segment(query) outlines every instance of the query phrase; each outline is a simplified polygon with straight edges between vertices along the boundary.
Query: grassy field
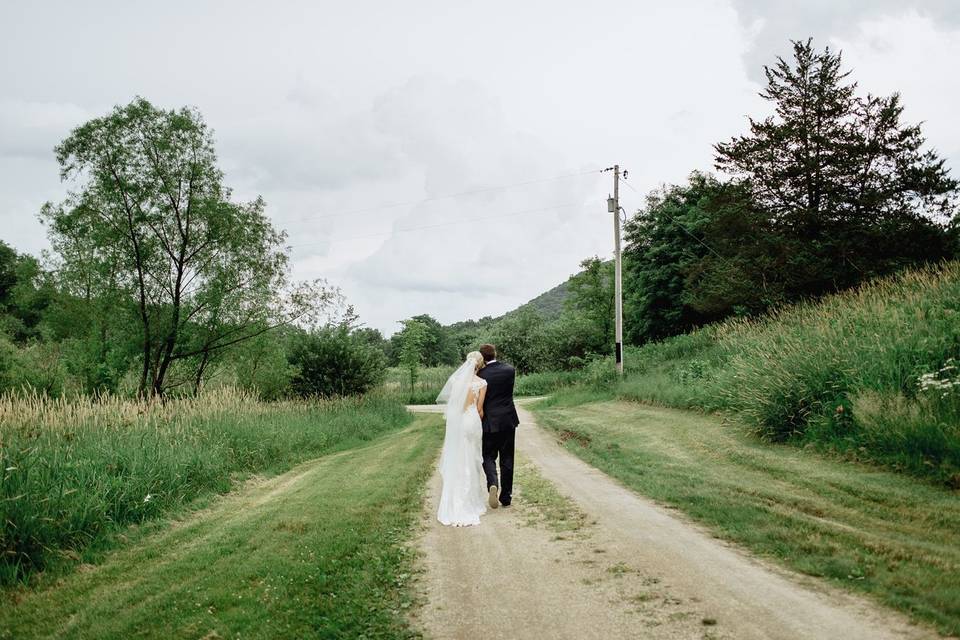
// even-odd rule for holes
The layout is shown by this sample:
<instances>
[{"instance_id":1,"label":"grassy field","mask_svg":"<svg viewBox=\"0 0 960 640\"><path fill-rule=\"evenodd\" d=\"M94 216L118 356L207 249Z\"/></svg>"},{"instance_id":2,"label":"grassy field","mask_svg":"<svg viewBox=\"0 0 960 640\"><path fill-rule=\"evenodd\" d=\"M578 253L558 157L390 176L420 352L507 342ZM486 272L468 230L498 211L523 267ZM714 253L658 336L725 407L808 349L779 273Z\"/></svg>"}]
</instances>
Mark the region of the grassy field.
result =
<instances>
[{"instance_id":1,"label":"grassy field","mask_svg":"<svg viewBox=\"0 0 960 640\"><path fill-rule=\"evenodd\" d=\"M443 437L440 416L419 416L412 426L364 445L300 465L282 476L252 482L175 523L157 523L150 533L128 531L129 542L97 566L81 565L80 570L44 588L8 590L0 613L0 638L191 638L403 638L417 635L406 624L406 612L415 597L407 585L414 568L408 542L422 505L422 490Z\"/></svg>"},{"instance_id":2,"label":"grassy field","mask_svg":"<svg viewBox=\"0 0 960 640\"><path fill-rule=\"evenodd\" d=\"M418 373L418 379L411 393L407 371L397 367L389 368L387 377L379 392L383 395L408 404L433 404L447 379L453 371L455 367L439 367L421 368ZM518 376L515 387L515 395L519 397L539 396L582 382L585 376L581 371L559 371L529 374Z\"/></svg>"},{"instance_id":3,"label":"grassy field","mask_svg":"<svg viewBox=\"0 0 960 640\"><path fill-rule=\"evenodd\" d=\"M100 399L53 400L40 397L0 396L0 585L55 575L59 567L94 561L102 551L116 544L117 534L129 524L148 522L206 495L225 492L251 473L274 473L286 470L301 461L361 443L409 423L410 417L396 400L381 399L264 403L228 390L192 399L148 403L112 398Z\"/></svg>"},{"instance_id":4,"label":"grassy field","mask_svg":"<svg viewBox=\"0 0 960 640\"><path fill-rule=\"evenodd\" d=\"M399 367L392 367L388 369L386 380L382 385L381 392L390 397L396 398L400 401L409 404L433 404L445 383L456 367L441 367L421 367L417 373L417 380L412 389L409 382L409 372Z\"/></svg>"},{"instance_id":5,"label":"grassy field","mask_svg":"<svg viewBox=\"0 0 960 640\"><path fill-rule=\"evenodd\" d=\"M582 385L618 398L668 406L732 413L763 440L809 445L839 453L854 461L870 462L960 489L960 262L936 268L912 271L809 304L791 306L757 321L733 320L625 352L626 380L614 380L612 361L597 361L581 373Z\"/></svg>"},{"instance_id":6,"label":"grassy field","mask_svg":"<svg viewBox=\"0 0 960 640\"><path fill-rule=\"evenodd\" d=\"M682 511L723 537L804 573L825 578L854 591L863 592L915 618L935 624L943 633L960 634L960 504L956 493L905 476L831 458L809 449L762 443L746 427L723 423L719 417L622 401L593 401L598 394L582 392L545 400L534 407L540 423L558 432L567 449L640 493Z\"/></svg>"}]
</instances>

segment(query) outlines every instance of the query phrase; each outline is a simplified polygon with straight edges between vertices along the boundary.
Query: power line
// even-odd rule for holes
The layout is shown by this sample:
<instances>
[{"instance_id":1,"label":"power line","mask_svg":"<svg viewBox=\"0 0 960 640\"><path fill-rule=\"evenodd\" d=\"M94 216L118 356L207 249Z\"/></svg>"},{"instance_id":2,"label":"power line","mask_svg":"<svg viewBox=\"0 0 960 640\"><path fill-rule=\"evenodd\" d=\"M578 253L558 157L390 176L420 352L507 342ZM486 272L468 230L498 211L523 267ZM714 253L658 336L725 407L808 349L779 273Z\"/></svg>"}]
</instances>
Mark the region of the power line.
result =
<instances>
[{"instance_id":1,"label":"power line","mask_svg":"<svg viewBox=\"0 0 960 640\"><path fill-rule=\"evenodd\" d=\"M515 211L496 215L438 223L435 224L401 228L379 233L357 236L351 236L339 238L333 238L328 241L321 241L291 245L290 248L297 248L347 240L365 239L388 236L395 234L456 225L535 213L541 213L575 207L586 207L584 203L571 203L569 204L559 205Z\"/></svg>"},{"instance_id":2,"label":"power line","mask_svg":"<svg viewBox=\"0 0 960 640\"><path fill-rule=\"evenodd\" d=\"M391 203L364 208L355 209L332 214L303 216L293 222L299 222L340 217L406 206L412 206L428 202L467 196L547 182L593 174L602 172L598 170L590 170L577 173L564 174L551 177L529 180L513 183L485 187L454 193L435 196L411 201Z\"/></svg>"}]
</instances>

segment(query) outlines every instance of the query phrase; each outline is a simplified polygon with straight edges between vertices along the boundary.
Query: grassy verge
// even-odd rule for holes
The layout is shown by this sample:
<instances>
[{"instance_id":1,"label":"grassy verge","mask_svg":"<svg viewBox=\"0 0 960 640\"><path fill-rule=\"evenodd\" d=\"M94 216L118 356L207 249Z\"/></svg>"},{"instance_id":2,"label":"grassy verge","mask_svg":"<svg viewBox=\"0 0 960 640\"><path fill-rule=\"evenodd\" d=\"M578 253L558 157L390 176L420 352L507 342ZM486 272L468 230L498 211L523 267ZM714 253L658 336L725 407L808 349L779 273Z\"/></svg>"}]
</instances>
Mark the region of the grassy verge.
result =
<instances>
[{"instance_id":1,"label":"grassy verge","mask_svg":"<svg viewBox=\"0 0 960 640\"><path fill-rule=\"evenodd\" d=\"M567 536L580 537L589 534L585 529L589 523L586 515L573 501L559 493L553 484L541 475L538 468L519 453L516 460L516 485L518 489L518 502L523 508L527 525L542 525L556 533L555 539L563 539Z\"/></svg>"},{"instance_id":2,"label":"grassy verge","mask_svg":"<svg viewBox=\"0 0 960 640\"><path fill-rule=\"evenodd\" d=\"M865 593L918 619L935 624L943 633L960 634L960 504L955 493L899 475L825 457L813 451L762 443L736 424L724 424L716 417L619 401L583 403L588 396L541 402L534 408L541 423L563 435L566 448L638 492L680 510L725 537L808 575L819 576L852 590Z\"/></svg>"},{"instance_id":3,"label":"grassy verge","mask_svg":"<svg viewBox=\"0 0 960 640\"><path fill-rule=\"evenodd\" d=\"M433 404L448 378L456 367L452 366L439 366L437 367L422 367L418 369L416 381L412 388L409 381L409 371L399 367L392 367L388 369L386 378L380 389L381 394L394 398L406 404Z\"/></svg>"},{"instance_id":4,"label":"grassy verge","mask_svg":"<svg viewBox=\"0 0 960 640\"><path fill-rule=\"evenodd\" d=\"M301 465L286 474L248 486L217 501L204 510L109 555L100 566L88 566L50 587L7 593L10 602L0 608L0 638L227 638L399 638L416 636L404 619L412 603L407 581L413 569L407 541L420 511L422 490L440 444L442 430L438 416L420 416L411 427L359 447Z\"/></svg>"},{"instance_id":5,"label":"grassy verge","mask_svg":"<svg viewBox=\"0 0 960 640\"><path fill-rule=\"evenodd\" d=\"M411 391L407 371L397 367L388 369L387 376L377 393L383 397L392 398L405 404L433 404L448 378L455 368L451 366L441 367L422 368L418 371L418 379ZM582 371L552 371L517 376L514 392L517 397L526 397L544 395L582 382L584 378Z\"/></svg>"},{"instance_id":6,"label":"grassy verge","mask_svg":"<svg viewBox=\"0 0 960 640\"><path fill-rule=\"evenodd\" d=\"M667 406L729 412L764 440L809 445L839 453L852 460L876 464L960 489L960 263L952 262L941 267L911 271L812 303L793 305L756 321L732 320L639 348L628 348L624 359L628 375L624 381L615 380L612 361L596 361L581 372L581 386L624 399Z\"/></svg>"},{"instance_id":7,"label":"grassy verge","mask_svg":"<svg viewBox=\"0 0 960 640\"><path fill-rule=\"evenodd\" d=\"M250 473L271 473L289 469L293 464L331 451L352 446L409 423L410 417L398 402L382 399L265 403L226 391L195 399L148 403L116 399L67 401L38 398L0 397L0 585L56 572L65 565L91 561L116 542L116 534L129 524L148 522L205 495L225 492Z\"/></svg>"}]
</instances>

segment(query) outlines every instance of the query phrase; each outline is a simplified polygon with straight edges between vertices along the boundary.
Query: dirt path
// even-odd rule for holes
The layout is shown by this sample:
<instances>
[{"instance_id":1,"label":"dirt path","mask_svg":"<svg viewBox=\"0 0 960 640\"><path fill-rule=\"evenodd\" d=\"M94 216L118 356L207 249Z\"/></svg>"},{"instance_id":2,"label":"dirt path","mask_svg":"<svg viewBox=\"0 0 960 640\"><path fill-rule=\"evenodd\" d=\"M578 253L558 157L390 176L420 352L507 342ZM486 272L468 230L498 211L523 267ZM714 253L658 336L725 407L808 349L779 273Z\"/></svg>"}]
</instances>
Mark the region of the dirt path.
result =
<instances>
[{"instance_id":1,"label":"dirt path","mask_svg":"<svg viewBox=\"0 0 960 640\"><path fill-rule=\"evenodd\" d=\"M932 632L912 625L899 615L813 580L764 563L717 539L676 514L633 493L564 450L550 434L536 426L530 413L522 410L517 451L564 496L573 501L591 523L574 535L558 535L547 527L530 525L532 507L524 499L522 478L515 491L514 507L488 512L479 528L444 528L434 519L440 479L435 475L431 483L421 543L427 568L423 583L427 603L418 615L425 633L432 638L608 638L631 637L672 638L841 639L845 640L938 637Z\"/></svg>"}]
</instances>

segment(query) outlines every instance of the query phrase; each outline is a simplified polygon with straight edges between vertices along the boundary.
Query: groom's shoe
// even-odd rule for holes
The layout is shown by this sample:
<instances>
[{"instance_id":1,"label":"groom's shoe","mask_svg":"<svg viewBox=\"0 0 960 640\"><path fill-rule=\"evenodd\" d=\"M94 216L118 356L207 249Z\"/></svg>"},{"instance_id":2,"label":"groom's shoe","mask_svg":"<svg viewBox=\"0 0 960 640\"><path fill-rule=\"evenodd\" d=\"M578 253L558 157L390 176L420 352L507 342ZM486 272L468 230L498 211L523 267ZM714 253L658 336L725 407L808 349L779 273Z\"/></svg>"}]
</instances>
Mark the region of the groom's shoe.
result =
<instances>
[{"instance_id":1,"label":"groom's shoe","mask_svg":"<svg viewBox=\"0 0 960 640\"><path fill-rule=\"evenodd\" d=\"M488 490L488 503L491 509L495 509L499 507L498 491L498 487L495 485L491 485Z\"/></svg>"}]
</instances>

